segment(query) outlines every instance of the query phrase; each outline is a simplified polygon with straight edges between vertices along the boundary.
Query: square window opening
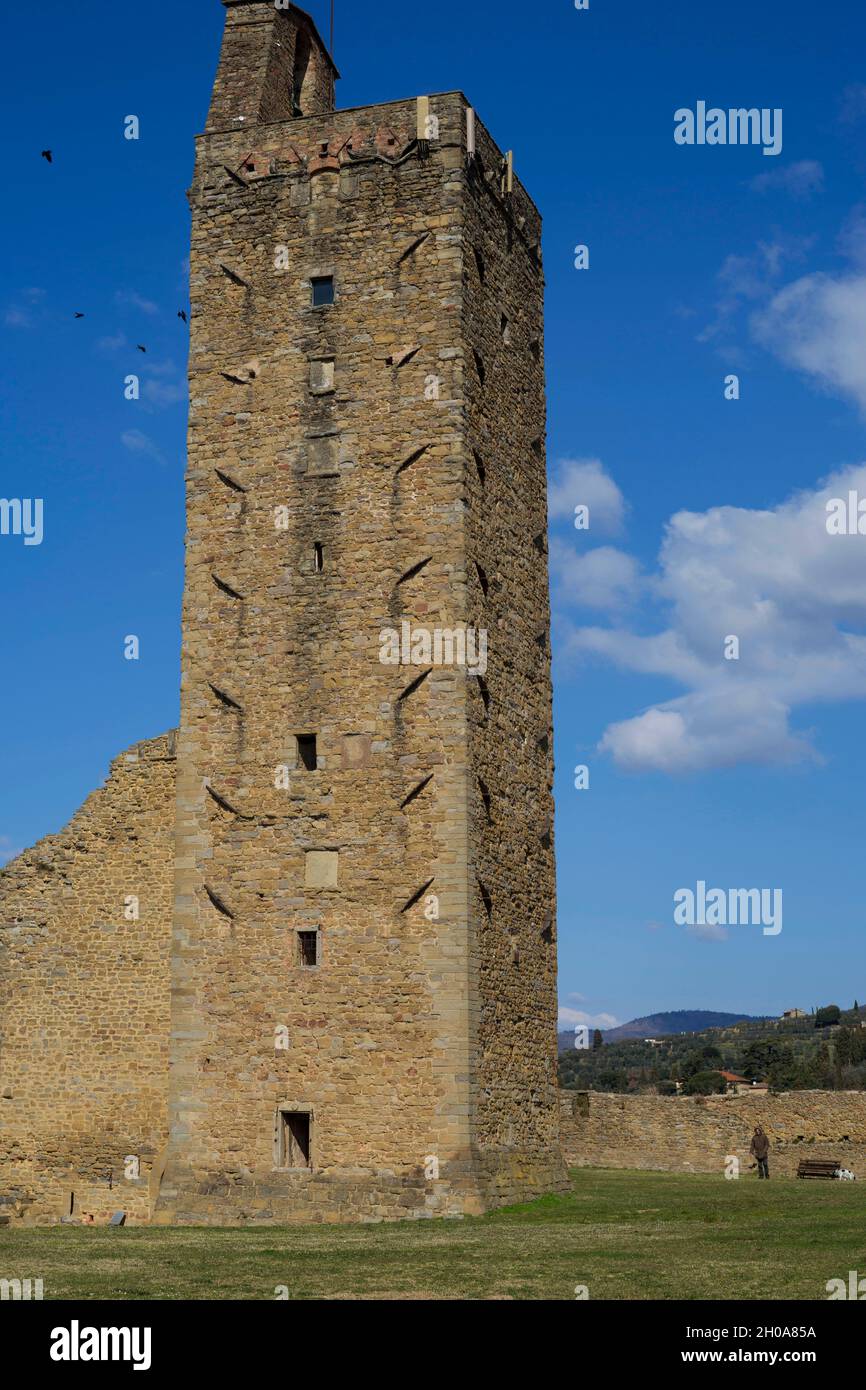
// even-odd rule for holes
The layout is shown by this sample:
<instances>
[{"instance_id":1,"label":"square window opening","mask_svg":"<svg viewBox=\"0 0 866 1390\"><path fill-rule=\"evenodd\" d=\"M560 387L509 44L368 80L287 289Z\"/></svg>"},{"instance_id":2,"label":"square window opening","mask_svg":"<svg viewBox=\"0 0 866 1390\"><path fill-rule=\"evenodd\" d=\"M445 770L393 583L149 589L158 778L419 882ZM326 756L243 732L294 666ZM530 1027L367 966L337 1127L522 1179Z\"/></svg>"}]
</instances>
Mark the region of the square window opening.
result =
<instances>
[{"instance_id":1,"label":"square window opening","mask_svg":"<svg viewBox=\"0 0 866 1390\"><path fill-rule=\"evenodd\" d=\"M334 304L335 297L334 276L322 276L320 277L312 277L311 281L312 293L312 307L323 307Z\"/></svg>"}]
</instances>

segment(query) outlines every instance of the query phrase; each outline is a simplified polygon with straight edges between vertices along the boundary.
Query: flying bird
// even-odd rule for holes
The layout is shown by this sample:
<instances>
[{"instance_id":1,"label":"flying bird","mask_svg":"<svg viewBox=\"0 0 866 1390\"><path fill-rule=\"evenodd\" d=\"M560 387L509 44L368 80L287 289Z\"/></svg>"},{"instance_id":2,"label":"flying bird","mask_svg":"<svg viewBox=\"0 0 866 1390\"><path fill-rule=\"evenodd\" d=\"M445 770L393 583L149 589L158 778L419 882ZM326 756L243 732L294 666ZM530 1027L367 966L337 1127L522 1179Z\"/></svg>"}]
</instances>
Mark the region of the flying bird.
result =
<instances>
[{"instance_id":1,"label":"flying bird","mask_svg":"<svg viewBox=\"0 0 866 1390\"><path fill-rule=\"evenodd\" d=\"M77 311L73 314L75 319L82 319L85 315L81 312Z\"/></svg>"},{"instance_id":2,"label":"flying bird","mask_svg":"<svg viewBox=\"0 0 866 1390\"><path fill-rule=\"evenodd\" d=\"M186 312L182 310L180 310L177 315L184 323L188 323L188 320Z\"/></svg>"},{"instance_id":3,"label":"flying bird","mask_svg":"<svg viewBox=\"0 0 866 1390\"><path fill-rule=\"evenodd\" d=\"M146 347L140 344L137 344L137 347L140 352L145 353L147 351Z\"/></svg>"},{"instance_id":4,"label":"flying bird","mask_svg":"<svg viewBox=\"0 0 866 1390\"><path fill-rule=\"evenodd\" d=\"M46 149L41 152L41 157L43 157L49 164L53 162L53 155L51 149Z\"/></svg>"}]
</instances>

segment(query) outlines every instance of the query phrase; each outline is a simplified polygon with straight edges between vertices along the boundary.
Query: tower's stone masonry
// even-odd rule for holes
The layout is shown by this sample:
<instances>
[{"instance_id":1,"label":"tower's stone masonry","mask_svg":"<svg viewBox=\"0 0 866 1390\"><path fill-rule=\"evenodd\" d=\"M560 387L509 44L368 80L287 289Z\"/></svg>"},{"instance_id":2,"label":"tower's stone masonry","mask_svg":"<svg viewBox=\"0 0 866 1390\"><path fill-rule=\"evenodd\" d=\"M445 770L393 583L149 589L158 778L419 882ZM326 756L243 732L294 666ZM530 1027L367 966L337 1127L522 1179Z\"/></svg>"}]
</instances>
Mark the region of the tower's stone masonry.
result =
<instances>
[{"instance_id":1,"label":"tower's stone masonry","mask_svg":"<svg viewBox=\"0 0 866 1390\"><path fill-rule=\"evenodd\" d=\"M550 1028L556 1009L555 881L553 839L553 758L547 534L543 336L543 287L538 254L541 227L536 211L518 185L512 197L501 197L495 176L503 159L481 126L477 126L478 158L468 164L462 209L464 409L463 457L468 489L465 547L471 619L489 630L490 660L485 696L470 681L469 726L471 825L470 886L476 942L474 950L477 1086L474 1141L508 1201L508 1179L523 1152L537 1158L558 1146L555 1043L551 1048Z\"/></svg>"},{"instance_id":2,"label":"tower's stone masonry","mask_svg":"<svg viewBox=\"0 0 866 1390\"><path fill-rule=\"evenodd\" d=\"M547 574L540 222L533 204L460 92L334 112L334 66L302 11L240 0L230 4L208 127L198 144L192 200L190 411L181 729L178 737L167 1144L153 1177L156 1222L344 1220L468 1213L556 1188L565 1180L558 1131L550 658ZM468 628L470 671L456 658Z\"/></svg>"}]
</instances>

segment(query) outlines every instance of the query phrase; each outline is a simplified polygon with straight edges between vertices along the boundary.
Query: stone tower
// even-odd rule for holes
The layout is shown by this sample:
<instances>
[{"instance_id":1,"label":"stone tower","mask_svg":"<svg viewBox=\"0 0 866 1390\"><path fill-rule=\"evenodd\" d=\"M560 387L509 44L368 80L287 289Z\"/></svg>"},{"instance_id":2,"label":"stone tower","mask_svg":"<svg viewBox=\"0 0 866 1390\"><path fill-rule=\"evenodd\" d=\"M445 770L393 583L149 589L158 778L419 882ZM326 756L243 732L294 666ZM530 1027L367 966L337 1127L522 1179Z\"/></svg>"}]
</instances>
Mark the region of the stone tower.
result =
<instances>
[{"instance_id":1,"label":"stone tower","mask_svg":"<svg viewBox=\"0 0 866 1390\"><path fill-rule=\"evenodd\" d=\"M156 1221L341 1220L470 1212L555 1189L564 1181L557 1118L552 746L539 214L461 92L335 111L335 68L309 16L294 6L227 0L226 32L206 132L199 140L193 190L188 524L178 788L167 1141Z\"/></svg>"}]
</instances>

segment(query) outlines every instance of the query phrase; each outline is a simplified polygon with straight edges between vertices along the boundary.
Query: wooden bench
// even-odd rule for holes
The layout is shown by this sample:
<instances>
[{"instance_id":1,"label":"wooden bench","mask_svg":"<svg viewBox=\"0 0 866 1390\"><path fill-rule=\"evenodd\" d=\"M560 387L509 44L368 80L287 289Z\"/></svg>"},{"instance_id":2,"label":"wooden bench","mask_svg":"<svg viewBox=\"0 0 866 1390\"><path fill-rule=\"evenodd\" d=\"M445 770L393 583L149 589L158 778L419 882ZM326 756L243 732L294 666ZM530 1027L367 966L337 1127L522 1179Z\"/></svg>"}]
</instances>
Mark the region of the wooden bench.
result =
<instances>
[{"instance_id":1,"label":"wooden bench","mask_svg":"<svg viewBox=\"0 0 866 1390\"><path fill-rule=\"evenodd\" d=\"M800 1159L798 1167L797 1178L820 1178L833 1179L837 1170L843 1166L840 1162L829 1160L814 1160Z\"/></svg>"}]
</instances>

